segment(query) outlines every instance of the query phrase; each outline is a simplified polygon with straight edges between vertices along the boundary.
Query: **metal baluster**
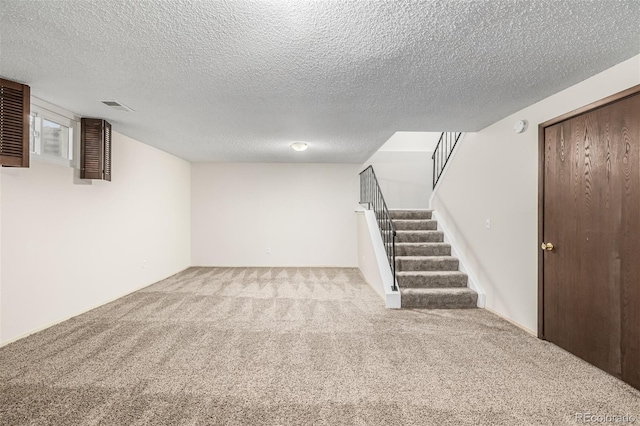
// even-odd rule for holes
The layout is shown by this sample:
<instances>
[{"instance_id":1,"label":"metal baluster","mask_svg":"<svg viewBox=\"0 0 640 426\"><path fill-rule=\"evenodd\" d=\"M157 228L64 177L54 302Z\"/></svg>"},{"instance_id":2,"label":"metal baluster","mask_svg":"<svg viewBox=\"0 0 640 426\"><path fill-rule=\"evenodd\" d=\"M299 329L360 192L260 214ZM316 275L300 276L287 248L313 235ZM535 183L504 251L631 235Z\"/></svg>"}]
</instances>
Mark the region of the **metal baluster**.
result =
<instances>
[{"instance_id":1,"label":"metal baluster","mask_svg":"<svg viewBox=\"0 0 640 426\"><path fill-rule=\"evenodd\" d=\"M449 140L448 133L445 133L445 141L443 153L443 158L446 158L448 151L448 146Z\"/></svg>"},{"instance_id":2,"label":"metal baluster","mask_svg":"<svg viewBox=\"0 0 640 426\"><path fill-rule=\"evenodd\" d=\"M438 177L440 176L442 168L442 153L444 148L443 145L440 148L439 155L438 172Z\"/></svg>"},{"instance_id":3,"label":"metal baluster","mask_svg":"<svg viewBox=\"0 0 640 426\"><path fill-rule=\"evenodd\" d=\"M433 187L435 187L436 177L435 179L436 174L435 165L431 168L433 168L432 172L433 178L432 177ZM432 158L433 160L433 157Z\"/></svg>"},{"instance_id":4,"label":"metal baluster","mask_svg":"<svg viewBox=\"0 0 640 426\"><path fill-rule=\"evenodd\" d=\"M377 180L373 167L370 166L360 173L360 182L361 202L368 204L368 209L373 211L382 239L389 264L391 268L393 278L392 291L398 291L396 283L395 246L396 231L387 206ZM435 162L436 157L435 152L433 158ZM436 172L434 171L434 177Z\"/></svg>"},{"instance_id":5,"label":"metal baluster","mask_svg":"<svg viewBox=\"0 0 640 426\"><path fill-rule=\"evenodd\" d=\"M447 163L461 136L462 132L442 132L440 138L432 156L433 164L433 187L434 189L441 176Z\"/></svg>"},{"instance_id":6,"label":"metal baluster","mask_svg":"<svg viewBox=\"0 0 640 426\"><path fill-rule=\"evenodd\" d=\"M396 283L396 273L395 252L395 238L396 234L394 230L393 232L392 239L392 248L393 268L393 283L392 290L394 291L398 291L398 289Z\"/></svg>"}]
</instances>

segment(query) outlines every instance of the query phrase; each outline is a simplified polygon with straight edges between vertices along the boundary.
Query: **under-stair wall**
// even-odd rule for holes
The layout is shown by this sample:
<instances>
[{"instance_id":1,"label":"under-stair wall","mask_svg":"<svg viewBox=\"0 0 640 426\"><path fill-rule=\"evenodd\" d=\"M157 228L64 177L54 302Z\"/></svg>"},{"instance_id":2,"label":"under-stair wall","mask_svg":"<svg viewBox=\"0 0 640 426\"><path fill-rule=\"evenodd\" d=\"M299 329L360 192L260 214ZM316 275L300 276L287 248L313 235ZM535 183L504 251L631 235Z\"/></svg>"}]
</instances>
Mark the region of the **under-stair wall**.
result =
<instances>
[{"instance_id":1,"label":"under-stair wall","mask_svg":"<svg viewBox=\"0 0 640 426\"><path fill-rule=\"evenodd\" d=\"M397 309L401 307L400 292L394 288L394 280L392 271L389 264L375 214L372 210L363 210L361 211L356 211L358 231L358 266L365 279L384 301L386 308L390 308Z\"/></svg>"}]
</instances>

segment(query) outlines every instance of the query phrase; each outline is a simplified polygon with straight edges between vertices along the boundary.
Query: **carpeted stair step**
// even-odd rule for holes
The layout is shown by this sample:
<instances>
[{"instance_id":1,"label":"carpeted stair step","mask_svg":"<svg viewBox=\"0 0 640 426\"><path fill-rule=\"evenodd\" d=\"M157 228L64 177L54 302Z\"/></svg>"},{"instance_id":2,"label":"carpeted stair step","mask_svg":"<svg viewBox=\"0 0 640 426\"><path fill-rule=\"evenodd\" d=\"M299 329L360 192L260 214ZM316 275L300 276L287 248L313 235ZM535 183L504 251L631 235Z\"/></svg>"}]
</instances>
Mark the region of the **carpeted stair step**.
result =
<instances>
[{"instance_id":1,"label":"carpeted stair step","mask_svg":"<svg viewBox=\"0 0 640 426\"><path fill-rule=\"evenodd\" d=\"M450 256L396 256L396 269L399 271L453 271L458 270L459 262L457 258Z\"/></svg>"},{"instance_id":2,"label":"carpeted stair step","mask_svg":"<svg viewBox=\"0 0 640 426\"><path fill-rule=\"evenodd\" d=\"M393 221L396 230L437 230L437 221L430 219L394 219Z\"/></svg>"},{"instance_id":3,"label":"carpeted stair step","mask_svg":"<svg viewBox=\"0 0 640 426\"><path fill-rule=\"evenodd\" d=\"M396 231L396 243L411 242L444 242L444 236L443 232L439 231L432 230L422 231L408 231Z\"/></svg>"},{"instance_id":4,"label":"carpeted stair step","mask_svg":"<svg viewBox=\"0 0 640 426\"><path fill-rule=\"evenodd\" d=\"M411 288L401 289L401 303L403 308L441 309L456 309L475 308L477 305L477 293L470 289L466 288Z\"/></svg>"},{"instance_id":5,"label":"carpeted stair step","mask_svg":"<svg viewBox=\"0 0 640 426\"><path fill-rule=\"evenodd\" d=\"M441 288L466 287L468 282L468 275L459 271L398 271L396 275L397 281L399 285L402 289L413 288Z\"/></svg>"},{"instance_id":6,"label":"carpeted stair step","mask_svg":"<svg viewBox=\"0 0 640 426\"><path fill-rule=\"evenodd\" d=\"M468 283L468 276L459 270L459 260L451 255L451 245L444 242L444 235L442 231L438 231L437 221L432 219L432 210L391 210L390 214L396 230L395 253L396 276L401 294L401 307L406 308L443 309L452 309L475 308L477 304L477 293L467 287Z\"/></svg>"},{"instance_id":7,"label":"carpeted stair step","mask_svg":"<svg viewBox=\"0 0 640 426\"><path fill-rule=\"evenodd\" d=\"M432 215L432 210L389 210L392 219L431 219Z\"/></svg>"},{"instance_id":8,"label":"carpeted stair step","mask_svg":"<svg viewBox=\"0 0 640 426\"><path fill-rule=\"evenodd\" d=\"M447 256L451 255L451 248L450 244L437 242L438 243L396 243L395 248L396 256Z\"/></svg>"}]
</instances>

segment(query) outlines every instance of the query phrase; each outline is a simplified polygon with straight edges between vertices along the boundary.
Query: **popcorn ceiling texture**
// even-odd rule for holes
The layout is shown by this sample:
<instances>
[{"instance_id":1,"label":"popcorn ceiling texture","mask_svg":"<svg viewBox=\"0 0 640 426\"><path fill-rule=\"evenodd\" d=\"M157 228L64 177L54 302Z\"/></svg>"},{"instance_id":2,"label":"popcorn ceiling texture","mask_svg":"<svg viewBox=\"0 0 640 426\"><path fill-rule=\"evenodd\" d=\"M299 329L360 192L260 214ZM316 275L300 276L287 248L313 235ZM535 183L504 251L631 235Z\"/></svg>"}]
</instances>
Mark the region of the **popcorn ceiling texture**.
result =
<instances>
[{"instance_id":1,"label":"popcorn ceiling texture","mask_svg":"<svg viewBox=\"0 0 640 426\"><path fill-rule=\"evenodd\" d=\"M32 85L32 94L81 115L108 118L118 131L191 161L270 161L363 162L396 131L476 131L513 112L640 53L640 0L424 1L316 1L68 0L44 1L0 0L0 75ZM135 109L132 114L109 109L98 101L115 99ZM292 140L308 140L311 148L301 155L288 148Z\"/></svg>"}]
</instances>

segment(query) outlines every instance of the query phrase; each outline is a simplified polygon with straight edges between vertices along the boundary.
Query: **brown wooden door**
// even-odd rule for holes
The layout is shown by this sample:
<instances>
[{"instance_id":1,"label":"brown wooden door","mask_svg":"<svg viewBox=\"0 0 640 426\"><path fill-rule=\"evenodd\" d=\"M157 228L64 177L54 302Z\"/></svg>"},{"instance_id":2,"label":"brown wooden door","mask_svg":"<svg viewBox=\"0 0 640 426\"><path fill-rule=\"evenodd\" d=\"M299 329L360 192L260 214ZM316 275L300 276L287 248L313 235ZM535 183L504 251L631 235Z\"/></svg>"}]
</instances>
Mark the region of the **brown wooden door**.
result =
<instances>
[{"instance_id":1,"label":"brown wooden door","mask_svg":"<svg viewBox=\"0 0 640 426\"><path fill-rule=\"evenodd\" d=\"M551 251L545 250L543 256L543 337L550 341L640 389L640 93L572 117L544 128L544 162L543 241L555 245Z\"/></svg>"}]
</instances>

